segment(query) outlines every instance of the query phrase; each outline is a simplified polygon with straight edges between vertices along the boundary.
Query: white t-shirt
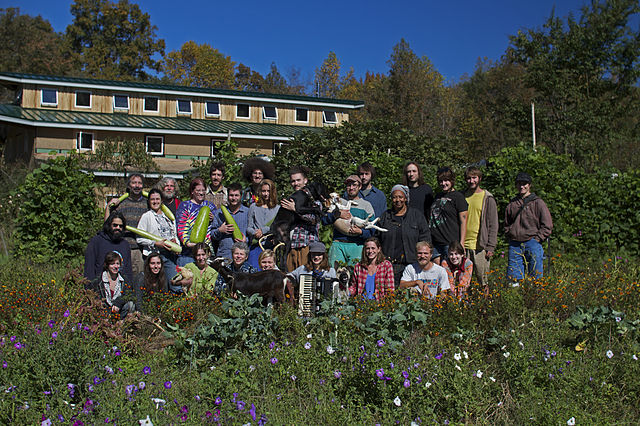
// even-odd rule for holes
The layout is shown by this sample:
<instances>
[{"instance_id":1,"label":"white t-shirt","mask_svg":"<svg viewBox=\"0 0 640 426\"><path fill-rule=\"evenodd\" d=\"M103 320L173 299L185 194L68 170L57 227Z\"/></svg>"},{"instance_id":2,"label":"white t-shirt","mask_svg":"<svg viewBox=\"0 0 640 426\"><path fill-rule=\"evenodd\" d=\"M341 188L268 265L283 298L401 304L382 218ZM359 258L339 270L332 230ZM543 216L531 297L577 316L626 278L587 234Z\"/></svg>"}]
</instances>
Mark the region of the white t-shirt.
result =
<instances>
[{"instance_id":1,"label":"white t-shirt","mask_svg":"<svg viewBox=\"0 0 640 426\"><path fill-rule=\"evenodd\" d=\"M400 281L411 281L420 280L428 286L430 294L429 297L432 298L436 297L439 292L450 289L450 286L446 269L434 263L432 265L427 271L423 270L417 262L408 265L404 270ZM411 288L421 294L422 294L422 290L417 286Z\"/></svg>"}]
</instances>

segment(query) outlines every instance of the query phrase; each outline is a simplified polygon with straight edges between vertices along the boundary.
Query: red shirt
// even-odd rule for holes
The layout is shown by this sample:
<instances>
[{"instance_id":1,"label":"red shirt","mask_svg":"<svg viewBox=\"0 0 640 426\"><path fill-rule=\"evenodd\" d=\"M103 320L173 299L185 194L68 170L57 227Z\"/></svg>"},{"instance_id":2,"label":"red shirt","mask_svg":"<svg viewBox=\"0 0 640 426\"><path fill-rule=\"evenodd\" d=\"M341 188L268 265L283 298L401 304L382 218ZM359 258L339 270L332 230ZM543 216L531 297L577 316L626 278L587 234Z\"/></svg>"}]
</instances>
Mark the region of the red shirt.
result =
<instances>
[{"instance_id":1,"label":"red shirt","mask_svg":"<svg viewBox=\"0 0 640 426\"><path fill-rule=\"evenodd\" d=\"M390 294L395 290L393 268L392 263L386 260L377 266L375 276L375 285L374 296L376 300L379 300ZM362 265L361 263L357 263L354 268L354 270L349 288L351 296L363 295L365 292L365 284L368 274L367 267Z\"/></svg>"}]
</instances>

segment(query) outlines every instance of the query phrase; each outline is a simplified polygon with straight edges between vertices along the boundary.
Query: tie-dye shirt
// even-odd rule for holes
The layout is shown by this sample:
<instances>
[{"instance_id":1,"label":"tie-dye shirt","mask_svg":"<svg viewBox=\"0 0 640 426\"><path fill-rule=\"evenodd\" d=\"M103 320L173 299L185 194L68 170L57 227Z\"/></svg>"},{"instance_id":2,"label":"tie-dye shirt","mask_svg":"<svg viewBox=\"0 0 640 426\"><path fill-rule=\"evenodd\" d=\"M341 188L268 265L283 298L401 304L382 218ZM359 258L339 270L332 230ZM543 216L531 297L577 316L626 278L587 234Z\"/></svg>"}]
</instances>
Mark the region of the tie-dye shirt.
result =
<instances>
[{"instance_id":1,"label":"tie-dye shirt","mask_svg":"<svg viewBox=\"0 0 640 426\"><path fill-rule=\"evenodd\" d=\"M217 209L214 204L205 200L200 205L190 200L181 203L177 210L176 219L177 234L180 241L183 246L186 246L186 244L189 240L192 229L200 209L204 206L208 206L215 215ZM204 242L210 242L210 234L208 231Z\"/></svg>"}]
</instances>

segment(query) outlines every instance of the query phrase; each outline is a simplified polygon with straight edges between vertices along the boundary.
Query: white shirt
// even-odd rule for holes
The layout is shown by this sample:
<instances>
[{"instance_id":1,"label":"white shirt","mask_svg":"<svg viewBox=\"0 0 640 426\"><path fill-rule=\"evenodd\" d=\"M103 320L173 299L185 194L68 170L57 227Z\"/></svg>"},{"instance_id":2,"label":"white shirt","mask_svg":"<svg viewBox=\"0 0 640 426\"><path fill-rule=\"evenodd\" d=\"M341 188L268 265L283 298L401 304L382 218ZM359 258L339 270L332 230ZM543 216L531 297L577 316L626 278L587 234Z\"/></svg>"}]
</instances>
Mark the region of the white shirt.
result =
<instances>
[{"instance_id":1,"label":"white shirt","mask_svg":"<svg viewBox=\"0 0 640 426\"><path fill-rule=\"evenodd\" d=\"M419 280L426 284L429 290L429 298L435 298L441 291L450 289L450 286L446 269L434 263L432 265L428 270L423 270L417 262L413 262L404 269L401 281L412 281ZM422 290L418 286L414 286L412 289L422 294Z\"/></svg>"}]
</instances>

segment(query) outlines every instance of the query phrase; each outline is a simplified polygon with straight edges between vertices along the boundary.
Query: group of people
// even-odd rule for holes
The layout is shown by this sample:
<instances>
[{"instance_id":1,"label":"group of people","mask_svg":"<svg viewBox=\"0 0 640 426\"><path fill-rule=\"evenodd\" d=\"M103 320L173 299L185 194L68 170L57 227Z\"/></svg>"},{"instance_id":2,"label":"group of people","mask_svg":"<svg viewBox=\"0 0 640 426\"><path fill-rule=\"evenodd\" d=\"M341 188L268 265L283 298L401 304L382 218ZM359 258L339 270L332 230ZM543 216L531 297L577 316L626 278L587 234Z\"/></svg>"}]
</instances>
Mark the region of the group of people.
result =
<instances>
[{"instance_id":1,"label":"group of people","mask_svg":"<svg viewBox=\"0 0 640 426\"><path fill-rule=\"evenodd\" d=\"M229 259L229 268L234 272L249 272L277 268L275 253L262 245L280 208L292 211L295 219L289 230L290 247L283 270L296 281L303 273L327 279L336 279L336 266L349 266L352 270L349 291L353 297L379 299L398 288L409 288L430 298L448 290L461 299L465 297L473 274L486 289L491 260L496 248L499 222L496 201L489 191L481 187L482 170L473 166L465 169L465 191L455 190L456 176L449 167L441 168L436 175L440 191L436 192L426 183L420 165L412 160L404 165L402 183L392 187L390 195L391 208L387 208L387 195L373 185L376 171L370 163L360 163L355 174L346 177L337 209L327 211L326 199L316 199L317 211L299 211L291 198L278 199L274 166L262 158L253 158L245 163L241 173L249 185L243 188L239 183L224 184L227 178L224 163L213 163L210 168L210 185L199 177L192 179L188 187L189 200L180 201L177 197L178 185L176 179L164 177L145 197L143 193L143 177L137 173L128 176L128 197L109 200L103 229L90 240L85 255L85 276L111 309L124 315L136 307L118 302L130 282L141 311L142 291L168 291L204 296L222 292L227 284L206 262L212 254ZM532 179L527 173L519 173L515 180L517 195L506 207L504 228L509 244L508 276L514 280L523 279L526 273L539 278L543 272L543 252L541 243L551 235L552 218L544 201L531 192ZM290 169L289 182L293 191L307 191L309 169L302 166ZM191 237L200 209L209 208L209 224L203 242L193 243ZM333 226L333 236L328 248L319 238L321 225ZM159 237L159 241L151 240L126 230L127 224ZM179 254L172 250L172 242L182 248ZM377 228L363 225L376 221ZM175 219L165 213L168 207Z\"/></svg>"}]
</instances>

